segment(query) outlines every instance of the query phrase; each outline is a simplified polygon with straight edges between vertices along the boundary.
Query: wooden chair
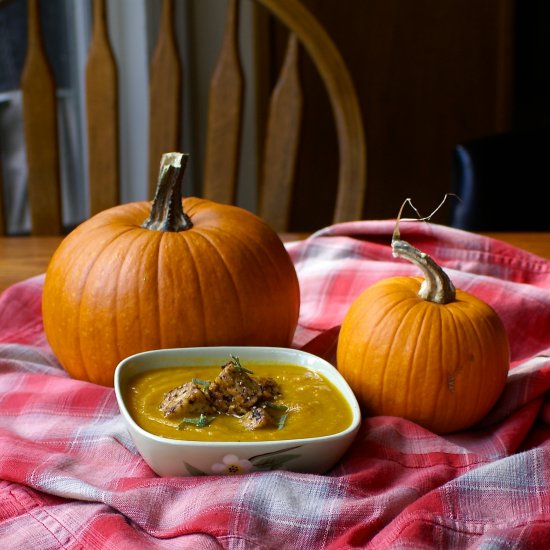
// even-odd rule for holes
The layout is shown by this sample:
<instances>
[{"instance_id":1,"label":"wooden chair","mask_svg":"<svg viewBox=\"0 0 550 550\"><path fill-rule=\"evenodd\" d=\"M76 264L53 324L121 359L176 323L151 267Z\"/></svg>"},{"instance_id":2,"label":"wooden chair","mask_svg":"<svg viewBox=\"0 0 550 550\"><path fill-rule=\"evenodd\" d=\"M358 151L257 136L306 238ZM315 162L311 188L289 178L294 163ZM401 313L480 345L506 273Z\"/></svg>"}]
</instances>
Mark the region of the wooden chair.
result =
<instances>
[{"instance_id":1,"label":"wooden chair","mask_svg":"<svg viewBox=\"0 0 550 550\"><path fill-rule=\"evenodd\" d=\"M361 218L366 182L366 145L360 110L354 86L341 56L332 40L311 13L297 0L256 0L290 31L282 70L268 104L257 213L278 231L287 231L293 179L299 147L300 122L303 102L299 73L300 50L305 50L312 60L326 88L334 115L339 152L338 186L333 222ZM37 0L28 0L28 49L22 81L24 126L28 164L28 188L33 234L61 234L64 230L61 223L59 156L55 109L55 83L46 57L39 24ZM86 98L88 130L89 186L91 214L119 203L118 83L117 66L112 52L106 24L105 0L94 0L93 34L86 69ZM203 191L203 196L223 203L234 203L236 195L244 80L237 44L239 0L228 0L225 28L221 51L210 85ZM181 149L182 69L173 28L174 0L163 0L159 36L150 67L150 95L149 180L152 186L156 183L159 161L162 153Z\"/></svg>"}]
</instances>

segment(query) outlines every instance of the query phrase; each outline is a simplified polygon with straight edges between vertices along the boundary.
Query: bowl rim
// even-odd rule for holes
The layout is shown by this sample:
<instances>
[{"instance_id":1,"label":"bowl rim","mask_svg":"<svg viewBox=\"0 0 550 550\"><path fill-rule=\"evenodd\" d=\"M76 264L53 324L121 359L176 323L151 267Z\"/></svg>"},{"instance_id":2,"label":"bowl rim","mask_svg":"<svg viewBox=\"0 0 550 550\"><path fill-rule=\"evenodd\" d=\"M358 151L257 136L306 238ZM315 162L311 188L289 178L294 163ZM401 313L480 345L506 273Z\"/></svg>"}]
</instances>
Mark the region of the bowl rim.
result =
<instances>
[{"instance_id":1,"label":"bowl rim","mask_svg":"<svg viewBox=\"0 0 550 550\"><path fill-rule=\"evenodd\" d=\"M203 447L220 448L237 446L244 449L260 446L268 448L278 448L282 445L300 446L313 443L328 442L345 438L357 432L361 424L361 411L357 400L351 388L340 372L330 363L324 359L309 352L293 348L262 346L205 346L199 347L154 349L130 355L119 362L114 373L114 389L120 412L126 422L131 428L142 436L156 442L177 447ZM261 441L204 441L175 439L159 436L148 431L137 424L126 407L122 393L121 378L125 368L133 361L151 356L175 354L200 353L220 354L228 350L233 350L237 356L244 350L248 352L267 352L295 354L301 356L321 365L332 373L332 377L336 378L338 384L330 380L343 395L352 412L352 419L350 425L345 429L335 433L322 436ZM310 365L297 365L310 370L316 370ZM321 374L324 369L320 369Z\"/></svg>"}]
</instances>

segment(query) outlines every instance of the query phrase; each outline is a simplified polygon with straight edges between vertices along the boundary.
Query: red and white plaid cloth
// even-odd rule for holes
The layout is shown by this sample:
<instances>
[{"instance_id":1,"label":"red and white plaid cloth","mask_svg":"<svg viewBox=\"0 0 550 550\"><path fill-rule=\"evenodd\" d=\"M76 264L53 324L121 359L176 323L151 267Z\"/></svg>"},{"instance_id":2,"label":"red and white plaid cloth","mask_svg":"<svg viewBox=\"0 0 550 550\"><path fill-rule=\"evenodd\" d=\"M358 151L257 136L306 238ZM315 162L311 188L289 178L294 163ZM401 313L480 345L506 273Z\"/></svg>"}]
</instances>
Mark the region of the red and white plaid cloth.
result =
<instances>
[{"instance_id":1,"label":"red and white plaid cloth","mask_svg":"<svg viewBox=\"0 0 550 550\"><path fill-rule=\"evenodd\" d=\"M512 362L508 383L500 401L476 429L441 437L403 419L388 417L365 418L357 440L342 461L328 475L310 475L278 471L231 476L159 478L143 463L123 425L112 389L70 379L59 366L44 337L40 312L42 277L33 278L7 289L0 297L0 540L6 549L108 548L117 549L248 549L447 548L550 548L550 272L550 262L497 241L437 225L401 222L401 236L442 263L457 286L486 300L501 315L511 340ZM350 303L363 289L380 278L401 274L420 274L413 265L392 258L390 244L394 221L368 221L332 226L303 241L286 245L297 267L302 291L302 310L294 344L333 361L338 328Z\"/></svg>"}]
</instances>

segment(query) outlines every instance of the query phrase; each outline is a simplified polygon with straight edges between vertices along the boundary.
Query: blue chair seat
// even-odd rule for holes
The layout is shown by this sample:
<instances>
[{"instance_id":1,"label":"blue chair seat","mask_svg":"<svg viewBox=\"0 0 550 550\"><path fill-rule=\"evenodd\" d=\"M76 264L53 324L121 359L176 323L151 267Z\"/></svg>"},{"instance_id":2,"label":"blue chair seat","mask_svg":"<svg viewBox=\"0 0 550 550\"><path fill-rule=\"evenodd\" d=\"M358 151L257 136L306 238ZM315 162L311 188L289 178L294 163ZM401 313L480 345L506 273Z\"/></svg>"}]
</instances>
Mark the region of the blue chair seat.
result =
<instances>
[{"instance_id":1,"label":"blue chair seat","mask_svg":"<svg viewBox=\"0 0 550 550\"><path fill-rule=\"evenodd\" d=\"M460 201L450 201L450 226L473 231L550 231L550 129L537 129L535 130L489 136L459 144L454 150L452 162L452 191L460 197Z\"/></svg>"}]
</instances>

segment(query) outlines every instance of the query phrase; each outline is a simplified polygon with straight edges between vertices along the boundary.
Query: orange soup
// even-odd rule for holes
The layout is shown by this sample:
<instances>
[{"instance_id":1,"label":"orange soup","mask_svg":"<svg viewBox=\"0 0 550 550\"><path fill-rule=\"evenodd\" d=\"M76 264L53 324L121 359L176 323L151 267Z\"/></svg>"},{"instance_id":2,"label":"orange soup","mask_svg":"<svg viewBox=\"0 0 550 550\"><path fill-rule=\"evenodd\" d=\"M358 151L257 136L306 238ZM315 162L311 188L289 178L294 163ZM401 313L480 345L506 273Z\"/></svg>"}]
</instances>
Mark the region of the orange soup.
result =
<instances>
[{"instance_id":1,"label":"orange soup","mask_svg":"<svg viewBox=\"0 0 550 550\"><path fill-rule=\"evenodd\" d=\"M207 381L214 380L220 372L220 366L180 367L162 368L141 373L132 378L125 389L125 403L134 421L145 430L156 435L173 439L203 441L262 441L317 437L337 433L351 425L352 411L344 397L336 387L322 375L301 366L288 364L250 364L245 366L252 371L251 377L271 377L279 386L281 394L273 405L279 412L277 425L253 430L246 430L238 417L225 414L216 414L208 424L201 427L192 423L182 422L181 418L166 417L158 408L165 394L176 387L193 380Z\"/></svg>"}]
</instances>

